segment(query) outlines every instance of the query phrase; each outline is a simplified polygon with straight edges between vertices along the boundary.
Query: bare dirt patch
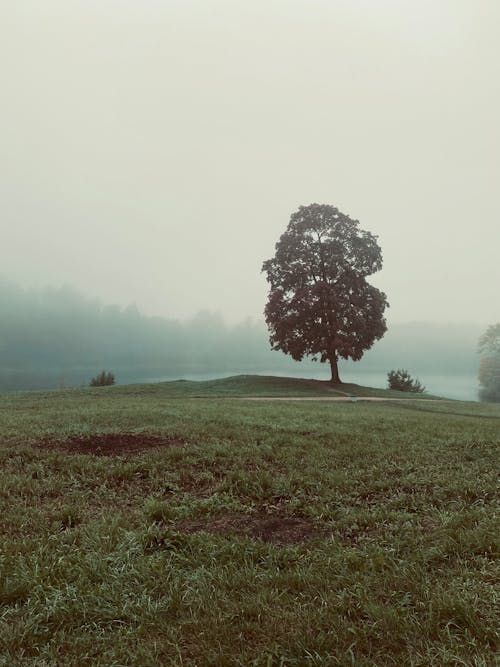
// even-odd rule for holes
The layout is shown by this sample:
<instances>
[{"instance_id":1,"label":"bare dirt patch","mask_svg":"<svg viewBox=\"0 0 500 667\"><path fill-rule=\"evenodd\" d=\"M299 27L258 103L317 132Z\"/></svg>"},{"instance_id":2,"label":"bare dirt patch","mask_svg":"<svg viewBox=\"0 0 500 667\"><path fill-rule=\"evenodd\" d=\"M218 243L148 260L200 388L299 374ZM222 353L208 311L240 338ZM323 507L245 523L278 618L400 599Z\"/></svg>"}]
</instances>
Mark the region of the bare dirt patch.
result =
<instances>
[{"instance_id":1,"label":"bare dirt patch","mask_svg":"<svg viewBox=\"0 0 500 667\"><path fill-rule=\"evenodd\" d=\"M173 436L145 434L106 433L74 437L64 441L45 441L37 446L44 449L56 449L71 454L83 454L95 456L134 456L148 450L166 447L181 447L186 445L185 441Z\"/></svg>"},{"instance_id":2,"label":"bare dirt patch","mask_svg":"<svg viewBox=\"0 0 500 667\"><path fill-rule=\"evenodd\" d=\"M282 515L275 515L261 513L250 515L233 513L183 522L179 527L180 531L187 534L203 532L214 534L230 535L232 534L243 535L266 542L282 545L300 543L321 535L324 531L311 521Z\"/></svg>"}]
</instances>

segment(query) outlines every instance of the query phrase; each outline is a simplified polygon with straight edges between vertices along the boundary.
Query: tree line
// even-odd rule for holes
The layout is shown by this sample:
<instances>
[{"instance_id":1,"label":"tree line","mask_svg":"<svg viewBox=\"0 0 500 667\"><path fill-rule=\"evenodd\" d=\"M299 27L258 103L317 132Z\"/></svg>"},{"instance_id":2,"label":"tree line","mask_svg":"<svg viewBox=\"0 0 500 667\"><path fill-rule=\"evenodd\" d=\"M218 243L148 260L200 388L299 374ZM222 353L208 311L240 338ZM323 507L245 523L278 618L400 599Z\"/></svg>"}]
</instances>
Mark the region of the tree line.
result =
<instances>
[{"instance_id":1,"label":"tree line","mask_svg":"<svg viewBox=\"0 0 500 667\"><path fill-rule=\"evenodd\" d=\"M259 366L264 369L278 361L262 342L264 338L262 324L248 320L236 326L227 326L220 315L205 311L186 321L142 315L134 305L124 308L103 305L96 300L87 298L71 287L26 290L5 280L0 280L0 389L23 389L83 385L104 368L113 370L120 382L142 378L226 370L238 372Z\"/></svg>"}]
</instances>

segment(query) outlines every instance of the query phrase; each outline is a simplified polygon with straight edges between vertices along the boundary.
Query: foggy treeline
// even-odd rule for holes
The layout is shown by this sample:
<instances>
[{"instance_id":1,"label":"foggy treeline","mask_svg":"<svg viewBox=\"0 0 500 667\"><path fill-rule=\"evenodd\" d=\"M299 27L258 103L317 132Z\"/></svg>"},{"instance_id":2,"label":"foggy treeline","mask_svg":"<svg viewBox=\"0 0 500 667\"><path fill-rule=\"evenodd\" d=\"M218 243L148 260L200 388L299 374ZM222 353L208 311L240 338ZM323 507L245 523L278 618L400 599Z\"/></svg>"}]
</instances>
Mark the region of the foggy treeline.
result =
<instances>
[{"instance_id":1,"label":"foggy treeline","mask_svg":"<svg viewBox=\"0 0 500 667\"><path fill-rule=\"evenodd\" d=\"M5 281L0 281L0 389L26 389L87 384L92 374L104 368L113 370L121 382L147 377L230 369L243 370L266 363L272 353L262 343L262 326L249 322L228 329L219 315L203 311L187 322L141 315L135 305L122 309L116 306L104 306L97 301L86 298L70 287L57 289L25 290Z\"/></svg>"},{"instance_id":2,"label":"foggy treeline","mask_svg":"<svg viewBox=\"0 0 500 667\"><path fill-rule=\"evenodd\" d=\"M228 326L220 315L205 311L186 321L141 315L135 305L124 308L102 305L99 301L90 299L70 287L27 290L0 278L0 390L39 389L86 385L95 374L103 369L112 370L120 383L163 378L180 378L185 376L250 373L289 373L297 371L306 378L321 371L328 377L328 369L307 360L299 364L282 354L270 351L266 327L263 321L247 320L235 326ZM427 373L446 375L464 374L473 377L477 374L478 359L476 349L481 326L410 324L391 325L386 336L356 364L343 364L344 378L356 382L357 372L375 372L385 375L390 369L404 367L421 376L425 384Z\"/></svg>"}]
</instances>

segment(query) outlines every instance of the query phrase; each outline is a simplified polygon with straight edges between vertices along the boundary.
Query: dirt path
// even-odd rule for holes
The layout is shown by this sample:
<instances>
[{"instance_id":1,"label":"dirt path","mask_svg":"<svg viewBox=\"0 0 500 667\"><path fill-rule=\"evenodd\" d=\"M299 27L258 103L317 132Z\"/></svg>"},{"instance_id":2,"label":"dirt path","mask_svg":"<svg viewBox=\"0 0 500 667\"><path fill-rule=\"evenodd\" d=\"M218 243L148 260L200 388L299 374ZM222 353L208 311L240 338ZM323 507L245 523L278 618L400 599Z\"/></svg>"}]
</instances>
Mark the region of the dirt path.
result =
<instances>
[{"instance_id":1,"label":"dirt path","mask_svg":"<svg viewBox=\"0 0 500 667\"><path fill-rule=\"evenodd\" d=\"M369 401L374 402L399 401L444 402L453 402L453 399L438 399L410 398L389 397L347 396L326 396L304 397L238 397L238 400L263 401L316 401L339 402L348 402Z\"/></svg>"}]
</instances>

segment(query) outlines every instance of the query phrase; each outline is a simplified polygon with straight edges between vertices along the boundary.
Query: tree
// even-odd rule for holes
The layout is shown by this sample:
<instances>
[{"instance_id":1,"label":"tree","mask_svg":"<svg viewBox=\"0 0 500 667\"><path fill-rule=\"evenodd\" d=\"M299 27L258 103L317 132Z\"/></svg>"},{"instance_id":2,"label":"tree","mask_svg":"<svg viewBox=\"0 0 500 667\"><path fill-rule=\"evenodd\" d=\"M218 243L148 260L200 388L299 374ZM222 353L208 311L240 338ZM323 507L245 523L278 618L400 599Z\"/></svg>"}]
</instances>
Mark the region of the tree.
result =
<instances>
[{"instance_id":1,"label":"tree","mask_svg":"<svg viewBox=\"0 0 500 667\"><path fill-rule=\"evenodd\" d=\"M115 384L115 375L111 372L107 372L104 370L93 378L90 382L89 386L94 387L109 386Z\"/></svg>"},{"instance_id":2,"label":"tree","mask_svg":"<svg viewBox=\"0 0 500 667\"><path fill-rule=\"evenodd\" d=\"M479 353L500 354L500 323L497 324L489 326L485 333L480 337L479 342Z\"/></svg>"},{"instance_id":3,"label":"tree","mask_svg":"<svg viewBox=\"0 0 500 667\"><path fill-rule=\"evenodd\" d=\"M272 349L282 351L298 361L309 355L314 360L330 363L332 383L339 383L338 358L357 360L387 331L384 312L388 305L385 294L368 283L366 278L382 268L381 250L374 235L359 228L359 222L350 218L331 205L312 204L300 207L292 216L287 228L277 243L274 257L264 262L262 270L267 273L270 290L265 311Z\"/></svg>"},{"instance_id":4,"label":"tree","mask_svg":"<svg viewBox=\"0 0 500 667\"><path fill-rule=\"evenodd\" d=\"M479 351L481 356L479 372L480 392L480 400L500 402L500 323L490 326L480 338L479 343Z\"/></svg>"},{"instance_id":5,"label":"tree","mask_svg":"<svg viewBox=\"0 0 500 667\"><path fill-rule=\"evenodd\" d=\"M406 369L399 369L397 370L391 370L388 374L388 388L390 389L414 393L423 393L427 390L418 379L414 379Z\"/></svg>"}]
</instances>

